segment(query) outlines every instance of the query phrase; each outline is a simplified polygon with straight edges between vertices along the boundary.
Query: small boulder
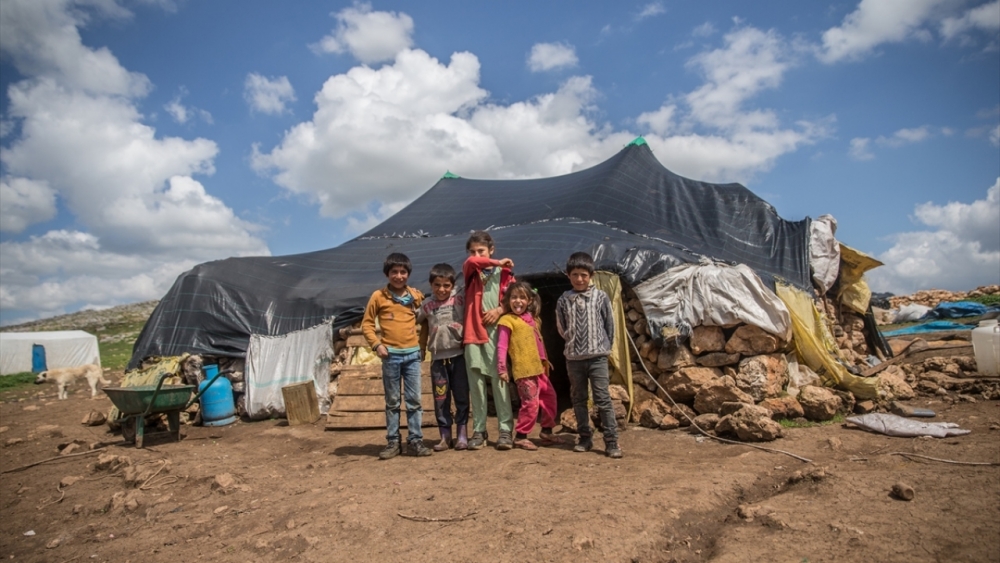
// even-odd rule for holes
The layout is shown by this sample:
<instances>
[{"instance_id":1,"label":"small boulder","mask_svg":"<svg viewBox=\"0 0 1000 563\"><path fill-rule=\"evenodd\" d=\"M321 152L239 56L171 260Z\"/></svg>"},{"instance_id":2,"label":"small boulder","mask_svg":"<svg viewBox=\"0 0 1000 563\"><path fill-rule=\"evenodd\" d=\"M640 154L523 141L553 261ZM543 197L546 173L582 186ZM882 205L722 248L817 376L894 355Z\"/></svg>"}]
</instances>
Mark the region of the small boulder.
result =
<instances>
[{"instance_id":1,"label":"small boulder","mask_svg":"<svg viewBox=\"0 0 1000 563\"><path fill-rule=\"evenodd\" d=\"M725 385L720 383L701 388L695 396L694 405L694 410L700 414L711 413L718 413L721 408L723 403L730 402L735 402L751 404L755 402L751 396L743 391L734 386Z\"/></svg>"},{"instance_id":2,"label":"small boulder","mask_svg":"<svg viewBox=\"0 0 1000 563\"><path fill-rule=\"evenodd\" d=\"M691 350L694 354L699 355L709 352L718 352L724 350L726 343L725 337L721 327L713 326L695 326L690 337L689 345Z\"/></svg>"},{"instance_id":3,"label":"small boulder","mask_svg":"<svg viewBox=\"0 0 1000 563\"><path fill-rule=\"evenodd\" d=\"M772 413L772 418L776 420L800 418L804 416L804 412L800 403L794 397L786 396L781 397L767 398L757 405L766 408Z\"/></svg>"},{"instance_id":4,"label":"small boulder","mask_svg":"<svg viewBox=\"0 0 1000 563\"><path fill-rule=\"evenodd\" d=\"M747 405L732 414L722 417L715 428L717 433L734 436L741 441L754 442L772 441L782 436L781 426L771 418L771 413L768 409L753 405Z\"/></svg>"},{"instance_id":5,"label":"small boulder","mask_svg":"<svg viewBox=\"0 0 1000 563\"><path fill-rule=\"evenodd\" d=\"M719 415L714 413L707 413L705 414L701 414L694 418L694 425L695 425L705 431L713 431L718 423L720 419Z\"/></svg>"},{"instance_id":6,"label":"small boulder","mask_svg":"<svg viewBox=\"0 0 1000 563\"><path fill-rule=\"evenodd\" d=\"M235 486L236 482L235 478L229 473L222 473L216 475L212 483L212 489L225 493L232 489Z\"/></svg>"},{"instance_id":7,"label":"small boulder","mask_svg":"<svg viewBox=\"0 0 1000 563\"><path fill-rule=\"evenodd\" d=\"M577 433L577 422L574 411L570 408L563 411L559 418L560 425L562 426L563 431L574 433Z\"/></svg>"},{"instance_id":8,"label":"small boulder","mask_svg":"<svg viewBox=\"0 0 1000 563\"><path fill-rule=\"evenodd\" d=\"M751 395L755 401L760 401L770 397L778 397L789 380L787 360L783 354L770 354L753 356L745 358L739 363L739 369L735 379L737 387Z\"/></svg>"},{"instance_id":9,"label":"small boulder","mask_svg":"<svg viewBox=\"0 0 1000 563\"><path fill-rule=\"evenodd\" d=\"M687 346L682 344L669 344L661 349L657 361L657 367L661 372L669 370L674 370L695 365L695 357Z\"/></svg>"},{"instance_id":10,"label":"small boulder","mask_svg":"<svg viewBox=\"0 0 1000 563\"><path fill-rule=\"evenodd\" d=\"M640 411L639 424L644 427L654 429L659 427L663 417L663 414L656 409L646 407Z\"/></svg>"},{"instance_id":11,"label":"small boulder","mask_svg":"<svg viewBox=\"0 0 1000 563\"><path fill-rule=\"evenodd\" d=\"M806 385L801 388L797 399L802 407L806 419L814 421L824 421L832 419L841 407L842 401L840 397L830 390L826 388L812 385Z\"/></svg>"},{"instance_id":12,"label":"small boulder","mask_svg":"<svg viewBox=\"0 0 1000 563\"><path fill-rule=\"evenodd\" d=\"M670 407L669 414L679 421L681 427L686 427L690 425L690 421L696 417L697 413L690 407L682 403L679 403Z\"/></svg>"},{"instance_id":13,"label":"small boulder","mask_svg":"<svg viewBox=\"0 0 1000 563\"><path fill-rule=\"evenodd\" d=\"M670 396L677 402L690 402L702 388L718 381L722 376L722 372L716 368L702 367L692 367L680 369L661 379L661 384Z\"/></svg>"},{"instance_id":14,"label":"small boulder","mask_svg":"<svg viewBox=\"0 0 1000 563\"><path fill-rule=\"evenodd\" d=\"M854 411L855 414L867 414L875 411L876 405L874 401L868 400L855 402Z\"/></svg>"},{"instance_id":15,"label":"small boulder","mask_svg":"<svg viewBox=\"0 0 1000 563\"><path fill-rule=\"evenodd\" d=\"M881 398L886 401L899 400L906 400L914 398L915 394L913 389L910 385L906 383L905 378L901 371L891 370L896 366L891 366L878 375L878 379L877 388Z\"/></svg>"},{"instance_id":16,"label":"small boulder","mask_svg":"<svg viewBox=\"0 0 1000 563\"><path fill-rule=\"evenodd\" d=\"M680 427L680 422L675 418L669 414L665 414L661 419L659 427L660 430L672 430Z\"/></svg>"},{"instance_id":17,"label":"small boulder","mask_svg":"<svg viewBox=\"0 0 1000 563\"><path fill-rule=\"evenodd\" d=\"M105 423L107 419L106 415L99 411L92 411L82 419L81 424L88 426L99 426Z\"/></svg>"},{"instance_id":18,"label":"small boulder","mask_svg":"<svg viewBox=\"0 0 1000 563\"><path fill-rule=\"evenodd\" d=\"M729 353L739 353L745 356L751 356L761 354L771 354L781 349L785 344L782 340L758 327L751 325L742 325L735 331L726 344L725 351Z\"/></svg>"},{"instance_id":19,"label":"small boulder","mask_svg":"<svg viewBox=\"0 0 1000 563\"><path fill-rule=\"evenodd\" d=\"M696 363L701 366L708 367L720 367L738 363L741 357L740 354L736 353L731 354L724 352L715 352L696 357Z\"/></svg>"},{"instance_id":20,"label":"small boulder","mask_svg":"<svg viewBox=\"0 0 1000 563\"><path fill-rule=\"evenodd\" d=\"M60 482L60 488L67 488L78 482L83 480L83 477L79 476L65 476Z\"/></svg>"}]
</instances>

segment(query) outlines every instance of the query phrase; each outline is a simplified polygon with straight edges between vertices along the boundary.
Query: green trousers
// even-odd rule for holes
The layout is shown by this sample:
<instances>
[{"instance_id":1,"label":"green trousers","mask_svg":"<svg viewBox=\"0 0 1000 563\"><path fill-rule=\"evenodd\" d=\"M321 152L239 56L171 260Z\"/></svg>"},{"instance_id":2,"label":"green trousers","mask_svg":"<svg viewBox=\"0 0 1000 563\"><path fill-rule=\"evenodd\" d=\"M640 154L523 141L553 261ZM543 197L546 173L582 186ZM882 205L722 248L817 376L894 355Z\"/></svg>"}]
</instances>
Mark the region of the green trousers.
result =
<instances>
[{"instance_id":1,"label":"green trousers","mask_svg":"<svg viewBox=\"0 0 1000 563\"><path fill-rule=\"evenodd\" d=\"M471 400L473 424L473 432L485 432L487 421L487 384L492 385L493 396L497 414L499 428L501 432L512 432L514 424L512 408L510 398L510 389L514 382L504 382L497 376L484 375L478 368L467 367L467 371Z\"/></svg>"}]
</instances>

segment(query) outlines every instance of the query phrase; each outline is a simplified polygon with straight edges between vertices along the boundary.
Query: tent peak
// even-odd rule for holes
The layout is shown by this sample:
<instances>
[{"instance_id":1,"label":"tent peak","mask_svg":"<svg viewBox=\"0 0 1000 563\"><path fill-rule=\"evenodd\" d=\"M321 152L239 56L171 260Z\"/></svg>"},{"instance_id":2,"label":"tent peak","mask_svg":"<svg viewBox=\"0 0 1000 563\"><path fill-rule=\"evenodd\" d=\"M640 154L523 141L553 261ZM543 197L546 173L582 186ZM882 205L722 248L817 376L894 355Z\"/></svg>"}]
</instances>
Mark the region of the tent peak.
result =
<instances>
[{"instance_id":1,"label":"tent peak","mask_svg":"<svg viewBox=\"0 0 1000 563\"><path fill-rule=\"evenodd\" d=\"M460 179L461 177L450 172L451 171L447 171L442 175L441 179Z\"/></svg>"},{"instance_id":2,"label":"tent peak","mask_svg":"<svg viewBox=\"0 0 1000 563\"><path fill-rule=\"evenodd\" d=\"M627 145L625 146L638 146L647 145L647 143L643 136L640 135L633 140Z\"/></svg>"}]
</instances>

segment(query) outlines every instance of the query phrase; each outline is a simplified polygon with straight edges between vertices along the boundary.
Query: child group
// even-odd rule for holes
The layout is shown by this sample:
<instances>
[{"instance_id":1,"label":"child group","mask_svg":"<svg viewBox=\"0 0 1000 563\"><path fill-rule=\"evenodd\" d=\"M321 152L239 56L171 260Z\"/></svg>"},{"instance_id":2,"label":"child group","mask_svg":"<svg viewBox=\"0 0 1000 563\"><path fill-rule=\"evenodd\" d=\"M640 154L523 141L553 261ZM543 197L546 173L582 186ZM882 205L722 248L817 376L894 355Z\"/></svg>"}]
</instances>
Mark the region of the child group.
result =
<instances>
[{"instance_id":1,"label":"child group","mask_svg":"<svg viewBox=\"0 0 1000 563\"><path fill-rule=\"evenodd\" d=\"M381 359L388 444L378 457L389 460L402 452L400 428L401 383L407 419L409 452L416 456L429 456L433 452L423 444L421 397L421 361L423 356L416 325L426 322L427 348L432 354L431 374L436 417L442 439L432 450L479 450L487 444L487 385L491 385L500 431L494 447L498 450L538 450L528 437L541 413L540 443L545 446L560 443L551 433L556 423L556 395L547 375L551 369L539 329L540 300L529 284L514 280L512 259L493 259L494 241L488 233L477 230L466 242L468 257L463 266L464 296L456 291L456 271L448 264L437 264L429 271L432 299L425 300L421 292L407 284L413 266L404 254L392 253L386 258L383 270L388 279L387 286L373 292L364 313L362 329L367 342ZM611 302L606 293L590 284L595 267L591 256L580 251L570 256L565 269L573 288L558 299L556 312L558 333L565 339L565 355L579 437L573 451L585 453L594 447L587 403L589 387L602 419L605 454L615 459L623 456L617 440L617 428L609 391L608 356L611 352L614 329ZM515 425L507 383L515 384L522 405ZM471 399L473 435L466 436ZM457 438L452 441L452 422L457 426ZM381 339L376 332L376 319L381 327ZM451 404L454 400L456 409L453 422Z\"/></svg>"}]
</instances>

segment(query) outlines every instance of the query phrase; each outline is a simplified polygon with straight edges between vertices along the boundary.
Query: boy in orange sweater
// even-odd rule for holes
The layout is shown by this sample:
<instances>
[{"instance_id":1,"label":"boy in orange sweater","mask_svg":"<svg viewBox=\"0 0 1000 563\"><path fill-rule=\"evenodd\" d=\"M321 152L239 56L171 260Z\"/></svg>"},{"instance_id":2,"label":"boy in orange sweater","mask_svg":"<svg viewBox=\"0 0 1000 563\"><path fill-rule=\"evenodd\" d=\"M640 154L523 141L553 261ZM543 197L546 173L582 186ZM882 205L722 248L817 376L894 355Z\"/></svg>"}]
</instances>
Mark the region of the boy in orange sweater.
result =
<instances>
[{"instance_id":1,"label":"boy in orange sweater","mask_svg":"<svg viewBox=\"0 0 1000 563\"><path fill-rule=\"evenodd\" d=\"M379 454L379 459L386 460L395 457L401 453L399 420L401 403L400 394L401 382L406 407L408 431L408 449L414 456L428 456L433 453L424 445L421 427L422 420L421 399L421 350L416 327L416 316L424 297L420 291L407 285L412 268L409 258L402 253L392 253L385 260L383 270L388 279L387 287L374 291L365 310L362 322L362 332L371 348L382 360L382 372L384 389L387 436L387 446ZM381 339L376 332L376 318L382 331Z\"/></svg>"}]
</instances>

